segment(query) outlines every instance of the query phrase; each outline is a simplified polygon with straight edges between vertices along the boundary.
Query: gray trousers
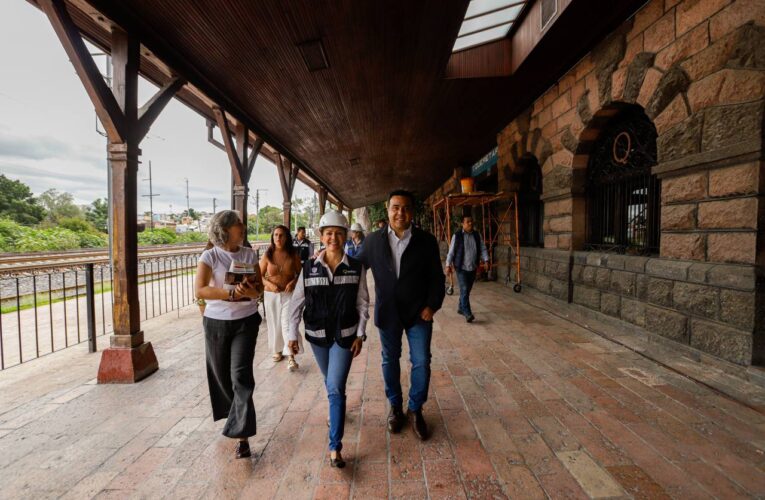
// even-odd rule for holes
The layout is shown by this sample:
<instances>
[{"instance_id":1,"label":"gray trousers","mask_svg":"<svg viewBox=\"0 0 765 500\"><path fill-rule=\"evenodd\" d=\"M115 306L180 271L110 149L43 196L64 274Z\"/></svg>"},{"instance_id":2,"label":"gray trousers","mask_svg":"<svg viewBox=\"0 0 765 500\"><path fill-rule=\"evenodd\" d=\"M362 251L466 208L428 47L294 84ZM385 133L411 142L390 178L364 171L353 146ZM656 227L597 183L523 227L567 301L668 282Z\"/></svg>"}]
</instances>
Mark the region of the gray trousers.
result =
<instances>
[{"instance_id":1,"label":"gray trousers","mask_svg":"<svg viewBox=\"0 0 765 500\"><path fill-rule=\"evenodd\" d=\"M252 397L255 385L253 370L253 363L257 337L261 316L257 313L238 320L219 320L203 317L205 336L207 376L214 420L227 419L222 434L231 438L246 438L256 434L256 415Z\"/></svg>"}]
</instances>

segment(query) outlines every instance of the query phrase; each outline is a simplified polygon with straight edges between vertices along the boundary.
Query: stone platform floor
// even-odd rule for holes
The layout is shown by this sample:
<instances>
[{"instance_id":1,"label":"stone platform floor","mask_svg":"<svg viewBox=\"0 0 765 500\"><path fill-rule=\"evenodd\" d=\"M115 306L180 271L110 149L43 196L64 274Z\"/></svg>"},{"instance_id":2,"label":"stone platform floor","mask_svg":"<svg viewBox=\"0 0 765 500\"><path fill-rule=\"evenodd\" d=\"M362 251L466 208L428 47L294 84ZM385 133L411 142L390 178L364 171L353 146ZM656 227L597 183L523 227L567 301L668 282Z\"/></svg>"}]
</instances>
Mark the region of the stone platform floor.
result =
<instances>
[{"instance_id":1,"label":"stone platform floor","mask_svg":"<svg viewBox=\"0 0 765 500\"><path fill-rule=\"evenodd\" d=\"M318 369L309 354L300 356L301 370L289 374L285 362L273 364L267 351L265 325L261 325L255 363L258 435L251 440L253 459L234 460L233 443L220 435L221 422L212 422L206 384L201 320L195 306L142 324L157 353L161 370L138 385L100 386L93 383L100 356L88 354L79 346L0 372L0 498L527 498L732 498L765 496L765 415L760 413L591 332L526 303L498 284L478 283L472 296L477 322L468 325L455 313L457 297L448 297L435 322L431 395L424 412L433 432L430 441L419 443L408 428L401 435L389 435L384 428L387 409L379 365L380 345L373 327L363 353L354 363L348 386L348 410L344 454L350 465L341 471L329 467L326 452L326 399Z\"/></svg>"}]
</instances>

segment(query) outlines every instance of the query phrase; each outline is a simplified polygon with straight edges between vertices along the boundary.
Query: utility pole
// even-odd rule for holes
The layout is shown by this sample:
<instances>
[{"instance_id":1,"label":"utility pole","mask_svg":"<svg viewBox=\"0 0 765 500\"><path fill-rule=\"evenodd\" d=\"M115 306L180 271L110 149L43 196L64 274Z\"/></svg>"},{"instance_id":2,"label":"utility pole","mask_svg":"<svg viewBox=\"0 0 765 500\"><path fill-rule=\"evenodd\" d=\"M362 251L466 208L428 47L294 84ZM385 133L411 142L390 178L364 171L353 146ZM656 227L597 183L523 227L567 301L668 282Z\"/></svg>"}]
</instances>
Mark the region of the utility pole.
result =
<instances>
[{"instance_id":1,"label":"utility pole","mask_svg":"<svg viewBox=\"0 0 765 500\"><path fill-rule=\"evenodd\" d=\"M187 216L191 217L190 216L190 210L189 191L189 183L188 178L185 178L186 186L186 191L187 211Z\"/></svg>"},{"instance_id":2,"label":"utility pole","mask_svg":"<svg viewBox=\"0 0 765 500\"><path fill-rule=\"evenodd\" d=\"M266 192L269 190L267 189L255 189L255 196L254 196L256 204L256 238L258 238L259 234L259 198L260 192Z\"/></svg>"},{"instance_id":3,"label":"utility pole","mask_svg":"<svg viewBox=\"0 0 765 500\"><path fill-rule=\"evenodd\" d=\"M155 193L154 195L152 185L152 177L151 160L148 162L149 166L149 175L147 179L143 179L144 181L148 180L149 184L149 195L142 195L142 197L148 197L150 205L150 229L154 230L153 229L153 197L160 195Z\"/></svg>"},{"instance_id":4,"label":"utility pole","mask_svg":"<svg viewBox=\"0 0 765 500\"><path fill-rule=\"evenodd\" d=\"M217 206L216 204L217 198L213 198L213 214L217 213L216 212L216 208Z\"/></svg>"}]
</instances>

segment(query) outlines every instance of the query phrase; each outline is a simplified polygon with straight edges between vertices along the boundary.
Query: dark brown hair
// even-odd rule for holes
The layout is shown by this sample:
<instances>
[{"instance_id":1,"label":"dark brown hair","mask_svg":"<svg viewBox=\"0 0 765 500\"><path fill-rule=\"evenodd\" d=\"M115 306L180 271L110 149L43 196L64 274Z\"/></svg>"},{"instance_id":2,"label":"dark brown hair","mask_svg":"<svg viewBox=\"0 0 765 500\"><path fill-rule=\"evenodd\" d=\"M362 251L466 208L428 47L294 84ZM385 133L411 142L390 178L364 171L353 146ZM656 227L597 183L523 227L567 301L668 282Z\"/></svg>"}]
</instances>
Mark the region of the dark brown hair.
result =
<instances>
[{"instance_id":1,"label":"dark brown hair","mask_svg":"<svg viewBox=\"0 0 765 500\"><path fill-rule=\"evenodd\" d=\"M273 254L276 249L273 235L277 229L282 229L286 236L285 250L291 258L292 257L297 254L297 250L293 244L293 239L289 228L283 225L278 225L271 231L270 245L266 251L265 255L267 260L272 261Z\"/></svg>"}]
</instances>

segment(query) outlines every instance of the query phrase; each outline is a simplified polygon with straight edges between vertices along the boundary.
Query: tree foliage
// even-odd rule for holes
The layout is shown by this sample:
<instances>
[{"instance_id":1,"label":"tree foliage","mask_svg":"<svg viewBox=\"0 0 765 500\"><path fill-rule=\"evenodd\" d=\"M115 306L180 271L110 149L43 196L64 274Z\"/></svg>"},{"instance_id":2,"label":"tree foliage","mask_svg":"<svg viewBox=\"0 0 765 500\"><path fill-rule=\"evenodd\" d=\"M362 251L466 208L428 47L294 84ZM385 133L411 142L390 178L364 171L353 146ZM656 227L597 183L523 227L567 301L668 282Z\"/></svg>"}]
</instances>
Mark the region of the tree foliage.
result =
<instances>
[{"instance_id":1,"label":"tree foliage","mask_svg":"<svg viewBox=\"0 0 765 500\"><path fill-rule=\"evenodd\" d=\"M54 188L46 191L40 195L40 201L47 211L47 215L46 220L51 224L58 224L61 219L68 218L83 218L82 210L74 203L73 197L70 193L64 192L59 192Z\"/></svg>"},{"instance_id":2,"label":"tree foliage","mask_svg":"<svg viewBox=\"0 0 765 500\"><path fill-rule=\"evenodd\" d=\"M89 222L99 231L105 233L108 231L108 200L99 198L90 203L92 204L85 208L85 219Z\"/></svg>"},{"instance_id":3,"label":"tree foliage","mask_svg":"<svg viewBox=\"0 0 765 500\"><path fill-rule=\"evenodd\" d=\"M20 181L8 179L5 175L0 174L0 217L9 219L24 225L31 225L39 223L45 216L45 210L34 196L29 187Z\"/></svg>"}]
</instances>

